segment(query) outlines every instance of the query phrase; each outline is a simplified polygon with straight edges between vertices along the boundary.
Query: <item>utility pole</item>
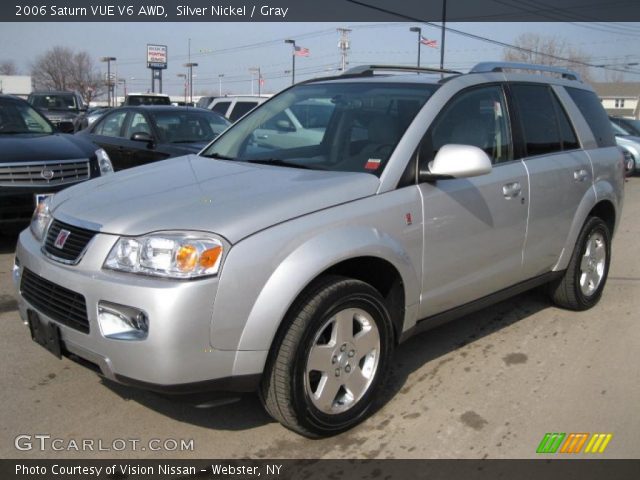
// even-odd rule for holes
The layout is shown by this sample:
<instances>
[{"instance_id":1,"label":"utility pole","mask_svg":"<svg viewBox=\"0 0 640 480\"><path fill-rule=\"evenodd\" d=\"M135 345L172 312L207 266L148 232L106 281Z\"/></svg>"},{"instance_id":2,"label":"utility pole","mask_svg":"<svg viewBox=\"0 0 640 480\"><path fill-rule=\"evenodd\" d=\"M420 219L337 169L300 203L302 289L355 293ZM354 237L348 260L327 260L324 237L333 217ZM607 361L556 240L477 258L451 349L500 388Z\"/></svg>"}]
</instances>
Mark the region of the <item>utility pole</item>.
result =
<instances>
[{"instance_id":1,"label":"utility pole","mask_svg":"<svg viewBox=\"0 0 640 480\"><path fill-rule=\"evenodd\" d=\"M284 42L292 45L292 69L291 71L292 75L292 79L291 84L293 85L295 82L295 68L296 48L296 44L295 40L291 39L286 39Z\"/></svg>"},{"instance_id":2,"label":"utility pole","mask_svg":"<svg viewBox=\"0 0 640 480\"><path fill-rule=\"evenodd\" d=\"M422 36L420 27L411 27L409 30L412 32L417 32L418 34L418 46L417 63L417 67L420 68L421 46L421 42Z\"/></svg>"},{"instance_id":3,"label":"utility pole","mask_svg":"<svg viewBox=\"0 0 640 480\"><path fill-rule=\"evenodd\" d=\"M221 98L222 94L222 79L224 76L224 74L220 74L218 75L219 83L219 95Z\"/></svg>"},{"instance_id":4,"label":"utility pole","mask_svg":"<svg viewBox=\"0 0 640 480\"><path fill-rule=\"evenodd\" d=\"M446 20L446 1L448 0L443 0L442 21L441 41L440 70L444 69L444 62L445 42Z\"/></svg>"},{"instance_id":5,"label":"utility pole","mask_svg":"<svg viewBox=\"0 0 640 480\"><path fill-rule=\"evenodd\" d=\"M187 74L183 73L179 73L178 72L177 77L185 79L184 80L184 99L185 105L187 102Z\"/></svg>"},{"instance_id":6,"label":"utility pole","mask_svg":"<svg viewBox=\"0 0 640 480\"><path fill-rule=\"evenodd\" d=\"M101 57L101 61L107 63L107 86L108 102L108 106L111 107L112 80L111 77L111 70L110 66L111 62L115 62L117 60L116 57L112 57L108 56L110 57Z\"/></svg>"},{"instance_id":7,"label":"utility pole","mask_svg":"<svg viewBox=\"0 0 640 480\"><path fill-rule=\"evenodd\" d=\"M344 72L348 63L347 58L349 48L350 50L349 33L353 30L345 28L338 28L337 30L340 34L340 39L338 43L338 47L341 52L341 71Z\"/></svg>"},{"instance_id":8,"label":"utility pole","mask_svg":"<svg viewBox=\"0 0 640 480\"><path fill-rule=\"evenodd\" d=\"M189 100L192 104L193 100L193 68L198 66L198 63L190 62L183 65L183 66L188 68L189 74L189 96L190 98Z\"/></svg>"}]
</instances>

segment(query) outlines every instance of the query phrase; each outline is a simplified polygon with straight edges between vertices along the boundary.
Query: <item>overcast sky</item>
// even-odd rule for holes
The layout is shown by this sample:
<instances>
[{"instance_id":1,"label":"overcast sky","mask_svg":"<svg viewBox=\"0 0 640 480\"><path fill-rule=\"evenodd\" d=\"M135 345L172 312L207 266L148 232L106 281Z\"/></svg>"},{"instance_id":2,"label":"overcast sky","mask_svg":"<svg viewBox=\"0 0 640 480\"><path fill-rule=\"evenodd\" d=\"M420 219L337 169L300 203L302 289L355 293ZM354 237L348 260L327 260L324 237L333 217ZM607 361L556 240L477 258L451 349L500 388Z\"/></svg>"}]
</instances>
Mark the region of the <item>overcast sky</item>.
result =
<instances>
[{"instance_id":1,"label":"overcast sky","mask_svg":"<svg viewBox=\"0 0 640 480\"><path fill-rule=\"evenodd\" d=\"M290 76L284 72L291 69L291 47L282 41L286 38L294 38L299 45L310 49L310 56L296 58L296 81L334 71L340 62L337 27L351 27L349 61L351 66L366 63L414 64L417 56L417 35L409 31L409 27L421 25L408 23L365 24L301 23L0 23L0 61L13 60L22 72L28 74L33 60L52 46L61 45L88 51L97 61L102 56L114 56L118 76L127 80L129 91L147 91L150 87L150 72L146 67L146 43L164 44L168 45L169 67L164 73L164 92L176 95L183 93L183 81L176 75L186 71L181 65L187 61L189 40L191 38L191 60L200 64L195 70L194 94L218 92L218 75L223 73L223 93L251 93L251 67L260 67L265 80L262 92L275 92L290 83ZM640 62L640 23L455 23L448 26L478 35L510 43L522 32L535 32L565 39L591 57L591 63L608 65ZM479 61L501 60L504 48L447 32L445 54L445 67L466 70ZM422 65L438 66L440 49L422 47ZM440 41L440 30L423 25L423 36ZM632 70L639 73L626 75L625 80L640 81L640 66L632 66ZM604 79L604 70L592 73L596 79ZM105 64L98 64L99 68L106 70Z\"/></svg>"}]
</instances>

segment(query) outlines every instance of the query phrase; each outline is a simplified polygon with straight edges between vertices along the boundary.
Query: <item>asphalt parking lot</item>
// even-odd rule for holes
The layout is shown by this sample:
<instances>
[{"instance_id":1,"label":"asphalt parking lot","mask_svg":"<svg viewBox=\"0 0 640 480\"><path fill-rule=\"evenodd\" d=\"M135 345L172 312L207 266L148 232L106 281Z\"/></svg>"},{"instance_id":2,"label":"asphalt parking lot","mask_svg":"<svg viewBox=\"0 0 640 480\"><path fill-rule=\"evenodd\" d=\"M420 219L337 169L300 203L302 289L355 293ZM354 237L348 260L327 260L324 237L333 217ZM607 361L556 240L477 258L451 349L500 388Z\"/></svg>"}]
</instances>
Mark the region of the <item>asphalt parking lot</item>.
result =
<instances>
[{"instance_id":1,"label":"asphalt parking lot","mask_svg":"<svg viewBox=\"0 0 640 480\"><path fill-rule=\"evenodd\" d=\"M545 432L597 432L614 434L604 456L608 458L640 458L640 417L637 413L640 398L640 257L637 253L640 234L640 177L627 182L623 217L613 248L613 262L602 301L595 309L579 314L552 307L540 291L532 291L409 340L396 354L391 378L379 410L358 428L334 438L312 441L287 431L267 416L256 396L245 396L235 403L196 409L193 399L176 400L106 382L91 371L67 359L59 360L31 341L27 327L20 321L12 294L10 274L16 237L0 239L0 340L0 457L5 458L171 457L190 458L532 458ZM143 444L151 439L193 439L193 451L87 451L19 451L13 441L20 435L46 434L65 440L96 439L113 446L113 439L140 439Z\"/></svg>"}]
</instances>

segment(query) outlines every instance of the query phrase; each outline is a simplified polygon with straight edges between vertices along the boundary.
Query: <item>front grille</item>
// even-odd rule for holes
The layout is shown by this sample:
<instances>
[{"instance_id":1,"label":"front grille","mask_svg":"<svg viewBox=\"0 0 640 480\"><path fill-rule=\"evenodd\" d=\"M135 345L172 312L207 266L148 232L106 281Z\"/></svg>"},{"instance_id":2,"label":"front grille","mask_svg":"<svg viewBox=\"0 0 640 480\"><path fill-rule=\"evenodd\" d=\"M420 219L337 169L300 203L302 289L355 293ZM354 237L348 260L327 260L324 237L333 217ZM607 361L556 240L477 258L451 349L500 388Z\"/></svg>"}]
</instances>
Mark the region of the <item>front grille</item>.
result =
<instances>
[{"instance_id":1,"label":"front grille","mask_svg":"<svg viewBox=\"0 0 640 480\"><path fill-rule=\"evenodd\" d=\"M53 283L24 268L20 288L22 296L34 307L40 312L61 323L84 333L90 332L85 299L84 296Z\"/></svg>"},{"instance_id":2,"label":"front grille","mask_svg":"<svg viewBox=\"0 0 640 480\"><path fill-rule=\"evenodd\" d=\"M89 179L90 175L90 165L88 159L81 159L79 160L19 163L7 164L0 164L0 186L51 186L69 184Z\"/></svg>"},{"instance_id":3,"label":"front grille","mask_svg":"<svg viewBox=\"0 0 640 480\"><path fill-rule=\"evenodd\" d=\"M51 224L48 230L44 246L44 250L49 254L55 258L74 263L78 261L86 246L95 235L96 232L77 227L55 220ZM64 244L62 249L55 246L56 241L61 230L65 230L69 233Z\"/></svg>"}]
</instances>

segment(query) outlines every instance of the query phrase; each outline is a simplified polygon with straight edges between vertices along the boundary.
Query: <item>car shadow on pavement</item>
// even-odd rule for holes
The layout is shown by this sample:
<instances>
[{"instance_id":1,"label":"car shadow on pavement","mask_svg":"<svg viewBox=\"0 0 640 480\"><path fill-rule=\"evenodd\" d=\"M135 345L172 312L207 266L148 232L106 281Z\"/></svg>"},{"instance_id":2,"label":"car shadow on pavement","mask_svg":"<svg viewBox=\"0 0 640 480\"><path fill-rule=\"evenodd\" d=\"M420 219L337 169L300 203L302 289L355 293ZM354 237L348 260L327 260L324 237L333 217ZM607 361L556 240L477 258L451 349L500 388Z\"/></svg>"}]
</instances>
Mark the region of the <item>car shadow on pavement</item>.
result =
<instances>
[{"instance_id":1,"label":"car shadow on pavement","mask_svg":"<svg viewBox=\"0 0 640 480\"><path fill-rule=\"evenodd\" d=\"M178 421L210 429L237 431L249 429L275 422L265 411L261 404L257 394L211 393L203 393L188 395L165 395L121 385L103 378L102 382L105 386L124 399L134 401L161 414Z\"/></svg>"},{"instance_id":2,"label":"car shadow on pavement","mask_svg":"<svg viewBox=\"0 0 640 480\"><path fill-rule=\"evenodd\" d=\"M539 287L453 321L416 335L400 345L396 352L384 390L380 396L377 408L381 408L400 392L407 392L412 385L407 385L408 378L414 372L430 362L434 362L432 368L416 380L440 384L438 369L445 360L434 363L439 358L506 328L540 311L552 306L544 287Z\"/></svg>"},{"instance_id":3,"label":"car shadow on pavement","mask_svg":"<svg viewBox=\"0 0 640 480\"><path fill-rule=\"evenodd\" d=\"M8 233L0 232L0 254L14 253L18 239L19 233Z\"/></svg>"},{"instance_id":4,"label":"car shadow on pavement","mask_svg":"<svg viewBox=\"0 0 640 480\"><path fill-rule=\"evenodd\" d=\"M397 349L391 367L389 378L375 408L382 407L401 391L406 391L409 376L424 365L493 333L497 332L539 311L551 306L547 296L540 289L536 289L415 336L404 343ZM225 397L218 398L213 394L167 396L128 387L103 379L104 385L124 399L135 401L146 407L176 420L206 428L236 431L248 429L274 422L265 412L256 394L237 394L233 403L225 403ZM430 373L417 381L439 381L436 377L438 366L437 362ZM210 408L201 408L208 403Z\"/></svg>"}]
</instances>

